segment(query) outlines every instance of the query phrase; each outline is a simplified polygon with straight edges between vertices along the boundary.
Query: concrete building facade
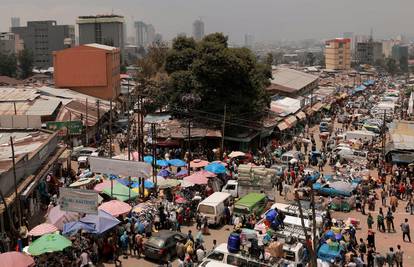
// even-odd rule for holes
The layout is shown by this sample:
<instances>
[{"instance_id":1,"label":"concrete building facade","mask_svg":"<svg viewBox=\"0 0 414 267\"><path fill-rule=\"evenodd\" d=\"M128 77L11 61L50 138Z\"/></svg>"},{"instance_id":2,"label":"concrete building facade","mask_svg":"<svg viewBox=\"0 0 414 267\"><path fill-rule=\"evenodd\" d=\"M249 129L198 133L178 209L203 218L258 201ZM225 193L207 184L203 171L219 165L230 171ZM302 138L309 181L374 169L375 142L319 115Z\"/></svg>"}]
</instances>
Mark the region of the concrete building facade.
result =
<instances>
[{"instance_id":1,"label":"concrete building facade","mask_svg":"<svg viewBox=\"0 0 414 267\"><path fill-rule=\"evenodd\" d=\"M55 86L59 88L68 88L78 92L105 100L116 99L120 93L120 51L118 48L99 44L88 44L59 51L54 53L54 72Z\"/></svg>"},{"instance_id":2,"label":"concrete building facade","mask_svg":"<svg viewBox=\"0 0 414 267\"><path fill-rule=\"evenodd\" d=\"M11 17L11 28L14 27L20 27L20 17Z\"/></svg>"},{"instance_id":3,"label":"concrete building facade","mask_svg":"<svg viewBox=\"0 0 414 267\"><path fill-rule=\"evenodd\" d=\"M118 47L123 53L125 39L124 32L124 25L125 21L123 16L117 15L99 15L95 16L82 16L78 17L77 22L79 29L79 45L94 43L110 46Z\"/></svg>"},{"instance_id":4,"label":"concrete building facade","mask_svg":"<svg viewBox=\"0 0 414 267\"><path fill-rule=\"evenodd\" d=\"M193 38L198 41L199 41L203 38L205 34L204 23L203 21L199 19L200 20L195 20L193 23Z\"/></svg>"},{"instance_id":5,"label":"concrete building facade","mask_svg":"<svg viewBox=\"0 0 414 267\"><path fill-rule=\"evenodd\" d=\"M40 68L47 68L53 66L53 52L61 50L68 46L64 44L69 40L71 45L75 45L75 30L73 25L57 25L57 21L49 20L47 21L28 21L26 27L12 27L11 30L13 33L18 34L24 43L24 47L33 53L34 61L34 66Z\"/></svg>"},{"instance_id":6,"label":"concrete building facade","mask_svg":"<svg viewBox=\"0 0 414 267\"><path fill-rule=\"evenodd\" d=\"M335 39L329 40L325 42L325 57L326 69L335 70L349 70L351 67L351 39L345 38L339 38Z\"/></svg>"},{"instance_id":7,"label":"concrete building facade","mask_svg":"<svg viewBox=\"0 0 414 267\"><path fill-rule=\"evenodd\" d=\"M140 21L136 21L134 24L135 32L135 36L136 44L138 47L142 47L146 46L147 40L147 26L144 22Z\"/></svg>"},{"instance_id":8,"label":"concrete building facade","mask_svg":"<svg viewBox=\"0 0 414 267\"><path fill-rule=\"evenodd\" d=\"M377 61L381 60L383 59L383 55L382 51L383 51L381 42L375 42L371 40L367 42L361 42L356 44L356 60L358 64L364 64L375 65Z\"/></svg>"},{"instance_id":9,"label":"concrete building facade","mask_svg":"<svg viewBox=\"0 0 414 267\"><path fill-rule=\"evenodd\" d=\"M21 39L20 39L19 35L9 32L4 32L0 33L0 53L5 54L18 54L23 50L24 46L23 40Z\"/></svg>"}]
</instances>

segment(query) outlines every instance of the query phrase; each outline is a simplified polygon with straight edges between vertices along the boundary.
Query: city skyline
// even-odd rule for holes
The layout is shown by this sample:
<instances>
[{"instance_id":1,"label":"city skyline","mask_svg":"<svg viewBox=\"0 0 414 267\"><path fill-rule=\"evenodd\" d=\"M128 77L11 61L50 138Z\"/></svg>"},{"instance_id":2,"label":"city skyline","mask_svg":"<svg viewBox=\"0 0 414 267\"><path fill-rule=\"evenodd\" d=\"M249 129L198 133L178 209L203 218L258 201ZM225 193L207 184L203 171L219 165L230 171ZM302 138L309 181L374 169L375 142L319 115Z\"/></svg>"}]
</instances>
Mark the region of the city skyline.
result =
<instances>
[{"instance_id":1,"label":"city skyline","mask_svg":"<svg viewBox=\"0 0 414 267\"><path fill-rule=\"evenodd\" d=\"M375 38L380 39L392 37L402 33L410 38L414 37L414 30L410 26L409 20L410 12L414 7L414 3L403 0L390 1L378 0L337 2L324 0L300 0L282 1L260 0L256 1L238 0L230 0L223 2L215 0L210 1L196 2L185 0L176 0L167 2L143 0L134 1L130 0L122 0L118 1L104 0L100 1L94 0L86 2L78 0L70 2L45 0L41 2L25 0L4 0L0 14L0 31L7 31L10 26L10 17L20 17L22 26L29 20L57 20L59 24L70 24L75 25L76 17L84 15L109 14L113 13L125 16L128 27L128 36L132 35L132 22L141 20L152 24L168 40L174 38L178 33L185 32L191 36L193 20L201 18L205 24L205 33L222 32L230 37L231 42L244 43L244 34L253 33L257 42L269 42L285 40L299 40L312 38L319 40L341 36L342 32L352 32L359 34L369 35L370 29L374 29ZM364 19L350 19L357 17ZM44 16L46 7L48 11ZM229 15L228 10L233 10Z\"/></svg>"}]
</instances>

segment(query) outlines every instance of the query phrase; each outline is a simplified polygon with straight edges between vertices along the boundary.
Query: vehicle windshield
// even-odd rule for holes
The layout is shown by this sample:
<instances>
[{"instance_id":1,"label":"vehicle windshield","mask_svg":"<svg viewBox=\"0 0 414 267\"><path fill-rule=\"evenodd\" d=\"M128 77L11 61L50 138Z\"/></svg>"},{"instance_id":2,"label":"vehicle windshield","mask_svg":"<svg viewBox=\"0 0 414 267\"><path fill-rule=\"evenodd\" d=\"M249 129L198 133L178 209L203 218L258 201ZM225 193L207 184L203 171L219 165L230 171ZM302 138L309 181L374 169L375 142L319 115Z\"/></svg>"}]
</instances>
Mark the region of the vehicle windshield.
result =
<instances>
[{"instance_id":1,"label":"vehicle windshield","mask_svg":"<svg viewBox=\"0 0 414 267\"><path fill-rule=\"evenodd\" d=\"M198 208L198 209L200 213L209 214L215 214L215 211L213 206L203 205L205 204L200 204Z\"/></svg>"},{"instance_id":2,"label":"vehicle windshield","mask_svg":"<svg viewBox=\"0 0 414 267\"><path fill-rule=\"evenodd\" d=\"M156 247L163 247L164 245L165 240L164 242L164 240L158 237L152 237L148 240L148 244Z\"/></svg>"}]
</instances>

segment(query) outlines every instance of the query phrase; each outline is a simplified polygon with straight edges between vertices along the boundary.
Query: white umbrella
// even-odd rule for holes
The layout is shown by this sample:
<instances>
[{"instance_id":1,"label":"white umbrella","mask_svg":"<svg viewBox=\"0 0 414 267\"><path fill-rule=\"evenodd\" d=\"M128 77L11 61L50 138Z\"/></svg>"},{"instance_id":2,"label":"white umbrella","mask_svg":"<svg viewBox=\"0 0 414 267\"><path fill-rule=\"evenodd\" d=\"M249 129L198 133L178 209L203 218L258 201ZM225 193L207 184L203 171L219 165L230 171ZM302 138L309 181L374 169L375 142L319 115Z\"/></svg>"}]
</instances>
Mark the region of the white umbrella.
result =
<instances>
[{"instance_id":1,"label":"white umbrella","mask_svg":"<svg viewBox=\"0 0 414 267\"><path fill-rule=\"evenodd\" d=\"M229 156L231 158L239 157L244 156L245 156L245 153L240 151L234 151L230 153Z\"/></svg>"},{"instance_id":2,"label":"white umbrella","mask_svg":"<svg viewBox=\"0 0 414 267\"><path fill-rule=\"evenodd\" d=\"M352 185L352 184L342 181L337 181L329 184L330 187L335 189L338 190L346 192L353 192L351 191L355 188Z\"/></svg>"}]
</instances>

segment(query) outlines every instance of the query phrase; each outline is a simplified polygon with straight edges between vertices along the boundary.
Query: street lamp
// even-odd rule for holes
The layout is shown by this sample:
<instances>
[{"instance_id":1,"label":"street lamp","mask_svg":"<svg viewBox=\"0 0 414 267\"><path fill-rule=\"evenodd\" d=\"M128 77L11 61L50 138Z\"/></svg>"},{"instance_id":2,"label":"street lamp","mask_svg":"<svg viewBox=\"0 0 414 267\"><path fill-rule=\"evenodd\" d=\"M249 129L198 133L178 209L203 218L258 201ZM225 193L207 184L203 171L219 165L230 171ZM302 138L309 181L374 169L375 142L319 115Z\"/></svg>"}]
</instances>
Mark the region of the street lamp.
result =
<instances>
[{"instance_id":1,"label":"street lamp","mask_svg":"<svg viewBox=\"0 0 414 267\"><path fill-rule=\"evenodd\" d=\"M202 100L198 94L189 93L184 95L183 95L181 99L183 103L187 108L188 118L188 155L187 164L188 172L188 176L190 175L190 171L191 151L191 114L190 116L191 109Z\"/></svg>"}]
</instances>

